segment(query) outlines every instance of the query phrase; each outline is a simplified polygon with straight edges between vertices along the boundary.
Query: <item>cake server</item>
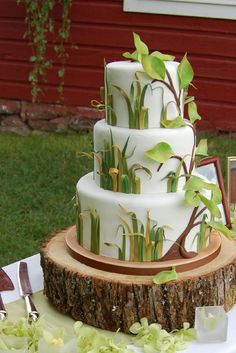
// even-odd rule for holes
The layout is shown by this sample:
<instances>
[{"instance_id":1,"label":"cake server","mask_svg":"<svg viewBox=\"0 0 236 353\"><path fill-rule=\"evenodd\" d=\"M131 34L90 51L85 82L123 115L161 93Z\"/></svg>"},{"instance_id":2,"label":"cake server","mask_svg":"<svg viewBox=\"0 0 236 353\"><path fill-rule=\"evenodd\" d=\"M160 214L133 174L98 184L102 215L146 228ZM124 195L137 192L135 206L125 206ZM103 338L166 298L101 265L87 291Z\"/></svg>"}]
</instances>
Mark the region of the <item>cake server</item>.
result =
<instances>
[{"instance_id":1,"label":"cake server","mask_svg":"<svg viewBox=\"0 0 236 353\"><path fill-rule=\"evenodd\" d=\"M4 270L1 267L0 270L0 292L4 291L13 290L14 290L14 286L11 280ZM0 294L0 320L2 320L6 319L7 315L7 313L2 299L1 292Z\"/></svg>"},{"instance_id":2,"label":"cake server","mask_svg":"<svg viewBox=\"0 0 236 353\"><path fill-rule=\"evenodd\" d=\"M26 262L20 262L18 268L18 281L20 293L21 297L23 297L25 301L28 318L29 322L36 321L38 320L39 316L39 314L31 298L32 293L33 294L30 283L28 272L28 267Z\"/></svg>"}]
</instances>

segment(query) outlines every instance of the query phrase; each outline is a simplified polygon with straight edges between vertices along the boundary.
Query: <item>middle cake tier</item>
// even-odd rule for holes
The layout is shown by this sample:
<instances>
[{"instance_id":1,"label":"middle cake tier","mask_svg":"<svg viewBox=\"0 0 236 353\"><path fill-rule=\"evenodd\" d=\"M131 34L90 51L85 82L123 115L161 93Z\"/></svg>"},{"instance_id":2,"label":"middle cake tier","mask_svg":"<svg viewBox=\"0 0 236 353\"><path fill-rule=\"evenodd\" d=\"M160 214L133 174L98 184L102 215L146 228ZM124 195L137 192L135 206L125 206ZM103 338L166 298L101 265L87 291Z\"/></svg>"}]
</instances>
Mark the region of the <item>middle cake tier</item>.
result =
<instances>
[{"instance_id":1,"label":"middle cake tier","mask_svg":"<svg viewBox=\"0 0 236 353\"><path fill-rule=\"evenodd\" d=\"M94 164L94 169L95 181L98 186L108 190L137 194L142 194L165 193L169 191L169 187L171 180L175 181L177 186L177 190L182 190L185 183L185 179L184 174L187 175L190 168L191 160L194 156L195 150L195 134L192 125L188 124L184 127L176 129L157 128L141 130L116 127L108 125L104 119L95 124L94 129L94 149L95 153ZM163 164L155 160L155 154L163 155L166 159L166 153L169 157ZM149 157L145 152L153 150L154 159Z\"/></svg>"}]
</instances>

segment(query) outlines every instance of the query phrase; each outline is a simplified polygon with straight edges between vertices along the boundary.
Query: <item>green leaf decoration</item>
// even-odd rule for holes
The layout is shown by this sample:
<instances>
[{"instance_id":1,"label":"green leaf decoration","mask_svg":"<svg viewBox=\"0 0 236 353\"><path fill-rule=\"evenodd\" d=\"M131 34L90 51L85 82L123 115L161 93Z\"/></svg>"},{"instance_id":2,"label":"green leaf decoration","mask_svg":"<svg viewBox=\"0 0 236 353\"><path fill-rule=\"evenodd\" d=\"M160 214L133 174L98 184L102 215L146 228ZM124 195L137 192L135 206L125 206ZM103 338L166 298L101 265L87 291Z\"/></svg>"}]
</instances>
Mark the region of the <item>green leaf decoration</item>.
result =
<instances>
[{"instance_id":1,"label":"green leaf decoration","mask_svg":"<svg viewBox=\"0 0 236 353\"><path fill-rule=\"evenodd\" d=\"M193 191L197 191L199 192L205 189L207 190L211 190L212 191L211 195L211 199L216 205L222 202L222 194L220 189L218 185L212 183L208 183L203 179L200 177L193 175L192 175L185 184L184 189L186 191L192 190Z\"/></svg>"},{"instance_id":2,"label":"green leaf decoration","mask_svg":"<svg viewBox=\"0 0 236 353\"><path fill-rule=\"evenodd\" d=\"M133 32L134 42L136 49L139 55L140 56L144 55L148 55L149 54L149 50L146 44L141 40L139 35ZM139 60L141 59L140 57Z\"/></svg>"},{"instance_id":3,"label":"green leaf decoration","mask_svg":"<svg viewBox=\"0 0 236 353\"><path fill-rule=\"evenodd\" d=\"M189 119L192 125L193 124L197 121L200 120L201 120L201 116L198 114L197 110L197 106L195 102L194 101L190 101L192 102L188 103L188 113Z\"/></svg>"},{"instance_id":4,"label":"green leaf decoration","mask_svg":"<svg viewBox=\"0 0 236 353\"><path fill-rule=\"evenodd\" d=\"M226 227L221 221L211 221L208 223L208 227L209 226L218 231L228 238L230 240L234 239L233 238L231 230Z\"/></svg>"},{"instance_id":5,"label":"green leaf decoration","mask_svg":"<svg viewBox=\"0 0 236 353\"><path fill-rule=\"evenodd\" d=\"M195 100L195 97L193 96L187 96L186 98L185 96L184 103L185 104L187 104Z\"/></svg>"},{"instance_id":6,"label":"green leaf decoration","mask_svg":"<svg viewBox=\"0 0 236 353\"><path fill-rule=\"evenodd\" d=\"M130 59L134 61L138 61L138 52L136 51L132 52L134 53L125 52L121 55L124 55L122 56L128 59Z\"/></svg>"},{"instance_id":7,"label":"green leaf decoration","mask_svg":"<svg viewBox=\"0 0 236 353\"><path fill-rule=\"evenodd\" d=\"M201 139L198 144L198 145L196 149L196 153L195 154L200 156L207 157L208 155L208 148L207 139Z\"/></svg>"},{"instance_id":8,"label":"green leaf decoration","mask_svg":"<svg viewBox=\"0 0 236 353\"><path fill-rule=\"evenodd\" d=\"M114 248L118 250L118 256L119 260L125 260L125 258L123 258L122 250L118 245L114 243L104 242L104 246L105 245L109 247Z\"/></svg>"},{"instance_id":9,"label":"green leaf decoration","mask_svg":"<svg viewBox=\"0 0 236 353\"><path fill-rule=\"evenodd\" d=\"M214 201L208 199L204 196L203 195L199 195L200 198L203 203L207 208L210 212L213 217L221 218L221 213L218 207L214 202Z\"/></svg>"},{"instance_id":10,"label":"green leaf decoration","mask_svg":"<svg viewBox=\"0 0 236 353\"><path fill-rule=\"evenodd\" d=\"M167 192L176 192L177 190L178 182L177 184L178 178L179 177L177 177L175 172L174 171L170 171L163 179L167 179Z\"/></svg>"},{"instance_id":11,"label":"green leaf decoration","mask_svg":"<svg viewBox=\"0 0 236 353\"><path fill-rule=\"evenodd\" d=\"M129 121L132 121L133 119L133 112L129 96L126 93L123 89L123 88L120 87L116 85L113 85L113 87L117 89L125 100L127 106L129 118Z\"/></svg>"},{"instance_id":12,"label":"green leaf decoration","mask_svg":"<svg viewBox=\"0 0 236 353\"><path fill-rule=\"evenodd\" d=\"M218 185L214 184L209 184L211 188L212 192L212 196L211 197L213 202L218 205L219 204L222 202L222 194L221 190Z\"/></svg>"},{"instance_id":13,"label":"green leaf decoration","mask_svg":"<svg viewBox=\"0 0 236 353\"><path fill-rule=\"evenodd\" d=\"M182 117L180 116L176 117L176 118L172 120L166 119L162 119L161 121L161 125L162 127L172 129L184 127L186 126L186 124Z\"/></svg>"},{"instance_id":14,"label":"green leaf decoration","mask_svg":"<svg viewBox=\"0 0 236 353\"><path fill-rule=\"evenodd\" d=\"M174 56L170 55L164 54L158 51L155 51L153 52L149 55L154 56L158 58L163 61L172 61L176 58Z\"/></svg>"},{"instance_id":15,"label":"green leaf decoration","mask_svg":"<svg viewBox=\"0 0 236 353\"><path fill-rule=\"evenodd\" d=\"M153 147L153 148L145 152L145 155L149 158L159 163L163 163L170 159L173 155L174 157L174 152L169 144L165 142L161 142L157 144Z\"/></svg>"},{"instance_id":16,"label":"green leaf decoration","mask_svg":"<svg viewBox=\"0 0 236 353\"><path fill-rule=\"evenodd\" d=\"M194 73L192 67L187 58L187 54L185 54L183 58L178 67L178 73L180 85L180 88L183 89L187 88L193 79L194 75Z\"/></svg>"},{"instance_id":17,"label":"green leaf decoration","mask_svg":"<svg viewBox=\"0 0 236 353\"><path fill-rule=\"evenodd\" d=\"M199 233L198 231L197 236L197 252L199 252L205 248L206 246L206 237L208 226L206 223L207 216L208 215L204 214L201 221Z\"/></svg>"},{"instance_id":18,"label":"green leaf decoration","mask_svg":"<svg viewBox=\"0 0 236 353\"><path fill-rule=\"evenodd\" d=\"M207 188L208 183L206 182L200 177L193 175L188 179L184 187L184 190L189 191L187 190L199 191L205 188Z\"/></svg>"},{"instance_id":19,"label":"green leaf decoration","mask_svg":"<svg viewBox=\"0 0 236 353\"><path fill-rule=\"evenodd\" d=\"M163 61L158 58L154 56L148 55L143 55L142 58L142 65L144 70L152 79L163 80L164 80L166 71Z\"/></svg>"},{"instance_id":20,"label":"green leaf decoration","mask_svg":"<svg viewBox=\"0 0 236 353\"><path fill-rule=\"evenodd\" d=\"M231 229L232 237L235 238L236 238L236 217L235 217L231 219Z\"/></svg>"},{"instance_id":21,"label":"green leaf decoration","mask_svg":"<svg viewBox=\"0 0 236 353\"><path fill-rule=\"evenodd\" d=\"M152 175L152 172L146 167L145 167L142 165L138 163L136 163L132 165L129 169L129 173L131 174L137 171L138 170L143 170L148 174L151 179Z\"/></svg>"},{"instance_id":22,"label":"green leaf decoration","mask_svg":"<svg viewBox=\"0 0 236 353\"><path fill-rule=\"evenodd\" d=\"M153 283L158 284L163 284L173 280L176 280L178 278L177 273L174 266L173 266L171 270L167 271L162 271L155 275L155 277L153 279Z\"/></svg>"},{"instance_id":23,"label":"green leaf decoration","mask_svg":"<svg viewBox=\"0 0 236 353\"><path fill-rule=\"evenodd\" d=\"M196 207L200 206L201 200L199 196L199 193L196 192L192 190L187 190L185 193L185 201L187 204L188 205L192 205L190 206Z\"/></svg>"}]
</instances>

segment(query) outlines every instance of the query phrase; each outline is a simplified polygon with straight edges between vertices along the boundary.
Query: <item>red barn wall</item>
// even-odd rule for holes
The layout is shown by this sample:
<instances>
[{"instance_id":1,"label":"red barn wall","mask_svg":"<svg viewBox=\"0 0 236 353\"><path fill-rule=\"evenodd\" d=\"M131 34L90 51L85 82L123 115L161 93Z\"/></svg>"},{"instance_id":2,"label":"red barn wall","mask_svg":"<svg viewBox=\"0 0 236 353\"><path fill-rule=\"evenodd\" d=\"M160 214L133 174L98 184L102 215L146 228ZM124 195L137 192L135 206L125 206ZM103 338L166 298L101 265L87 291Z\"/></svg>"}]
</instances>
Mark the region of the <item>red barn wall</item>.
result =
<instances>
[{"instance_id":1,"label":"red barn wall","mask_svg":"<svg viewBox=\"0 0 236 353\"><path fill-rule=\"evenodd\" d=\"M133 49L132 31L139 33L142 38L149 46L151 50L157 49L174 55L179 59L187 52L194 69L196 77L194 82L197 89L191 92L196 98L203 119L199 126L203 129L220 130L236 130L236 30L235 21L227 20L134 13L123 12L123 0L74 0L71 14L72 22L72 39L78 46L78 50L69 50L70 56L66 71L65 82L65 98L63 103L70 105L89 106L91 99L99 99L99 88L103 83L103 60L109 61L122 59L121 53ZM23 100L30 100L30 86L28 82L28 76L31 66L28 61L32 49L23 38L26 27L24 20L25 13L23 5L17 5L17 0L1 0L0 27L0 98ZM55 103L58 99L57 89L58 80L56 70L59 66L55 64L55 68L50 73L45 95L41 97L41 101Z\"/></svg>"}]
</instances>

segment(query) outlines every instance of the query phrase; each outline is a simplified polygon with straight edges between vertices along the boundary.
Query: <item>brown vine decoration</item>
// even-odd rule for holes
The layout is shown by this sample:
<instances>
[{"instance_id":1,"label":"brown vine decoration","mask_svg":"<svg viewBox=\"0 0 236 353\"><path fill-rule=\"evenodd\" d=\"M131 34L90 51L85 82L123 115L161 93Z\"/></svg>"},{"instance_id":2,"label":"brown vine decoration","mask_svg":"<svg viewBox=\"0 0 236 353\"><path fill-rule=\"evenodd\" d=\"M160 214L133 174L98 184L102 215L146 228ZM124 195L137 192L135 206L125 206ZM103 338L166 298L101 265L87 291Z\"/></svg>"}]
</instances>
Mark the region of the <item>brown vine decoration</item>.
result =
<instances>
[{"instance_id":1,"label":"brown vine decoration","mask_svg":"<svg viewBox=\"0 0 236 353\"><path fill-rule=\"evenodd\" d=\"M40 94L43 94L43 90L41 87L41 83L47 82L47 76L48 70L54 65L54 60L48 56L48 50L49 36L53 37L52 43L54 51L59 62L59 67L57 71L60 82L57 89L60 95L60 101L63 97L65 66L68 58L68 54L65 47L65 44L70 43L71 29L70 11L73 0L18 0L18 4L25 4L26 14L25 20L28 27L23 37L28 39L32 47L33 53L29 60L34 65L29 75L28 79L31 84L31 93L33 102L37 101ZM57 4L61 10L61 19L59 27L55 25L55 21L53 17L53 12Z\"/></svg>"}]
</instances>

